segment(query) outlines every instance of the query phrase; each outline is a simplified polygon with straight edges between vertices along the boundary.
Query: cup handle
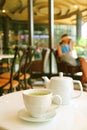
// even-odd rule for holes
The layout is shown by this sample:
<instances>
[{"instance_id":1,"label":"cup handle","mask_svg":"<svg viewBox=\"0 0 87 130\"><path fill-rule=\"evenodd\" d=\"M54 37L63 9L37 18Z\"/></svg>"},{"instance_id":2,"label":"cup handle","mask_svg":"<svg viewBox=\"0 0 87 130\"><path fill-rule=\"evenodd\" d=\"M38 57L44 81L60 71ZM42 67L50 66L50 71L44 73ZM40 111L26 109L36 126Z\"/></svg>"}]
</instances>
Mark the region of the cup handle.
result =
<instances>
[{"instance_id":1,"label":"cup handle","mask_svg":"<svg viewBox=\"0 0 87 130\"><path fill-rule=\"evenodd\" d=\"M58 108L62 103L62 97L59 95L53 95L52 99L52 103L56 105L55 108Z\"/></svg>"},{"instance_id":2,"label":"cup handle","mask_svg":"<svg viewBox=\"0 0 87 130\"><path fill-rule=\"evenodd\" d=\"M80 93L76 96L72 97L74 98L77 98L81 96L83 91L83 88L81 82L78 80L73 80L73 83L75 83L79 84L80 89Z\"/></svg>"}]
</instances>

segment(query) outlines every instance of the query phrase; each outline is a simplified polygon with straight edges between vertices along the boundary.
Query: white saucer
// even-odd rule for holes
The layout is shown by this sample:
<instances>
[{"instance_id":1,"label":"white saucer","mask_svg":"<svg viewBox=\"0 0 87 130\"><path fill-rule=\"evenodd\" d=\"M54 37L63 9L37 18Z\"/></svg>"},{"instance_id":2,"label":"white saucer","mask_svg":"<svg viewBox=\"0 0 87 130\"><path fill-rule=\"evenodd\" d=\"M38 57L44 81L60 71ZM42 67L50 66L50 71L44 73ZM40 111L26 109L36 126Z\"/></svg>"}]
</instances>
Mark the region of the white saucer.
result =
<instances>
[{"instance_id":1,"label":"white saucer","mask_svg":"<svg viewBox=\"0 0 87 130\"><path fill-rule=\"evenodd\" d=\"M54 118L56 114L56 111L54 110L52 110L46 113L43 117L37 118L31 117L28 112L24 109L22 109L18 111L18 117L23 120L31 122L45 122L50 120Z\"/></svg>"}]
</instances>

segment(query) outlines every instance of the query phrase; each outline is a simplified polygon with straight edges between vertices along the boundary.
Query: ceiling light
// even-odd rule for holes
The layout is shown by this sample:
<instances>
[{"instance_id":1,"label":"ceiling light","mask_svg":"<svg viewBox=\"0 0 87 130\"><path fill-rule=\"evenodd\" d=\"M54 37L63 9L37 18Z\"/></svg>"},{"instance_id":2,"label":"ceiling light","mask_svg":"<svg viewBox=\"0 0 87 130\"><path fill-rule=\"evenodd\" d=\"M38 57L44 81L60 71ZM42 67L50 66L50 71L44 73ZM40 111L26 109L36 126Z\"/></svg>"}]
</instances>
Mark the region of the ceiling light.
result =
<instances>
[{"instance_id":1,"label":"ceiling light","mask_svg":"<svg viewBox=\"0 0 87 130\"><path fill-rule=\"evenodd\" d=\"M74 8L77 9L78 7L78 5L74 5Z\"/></svg>"},{"instance_id":2,"label":"ceiling light","mask_svg":"<svg viewBox=\"0 0 87 130\"><path fill-rule=\"evenodd\" d=\"M7 12L5 11L7 10L2 10L3 13Z\"/></svg>"}]
</instances>

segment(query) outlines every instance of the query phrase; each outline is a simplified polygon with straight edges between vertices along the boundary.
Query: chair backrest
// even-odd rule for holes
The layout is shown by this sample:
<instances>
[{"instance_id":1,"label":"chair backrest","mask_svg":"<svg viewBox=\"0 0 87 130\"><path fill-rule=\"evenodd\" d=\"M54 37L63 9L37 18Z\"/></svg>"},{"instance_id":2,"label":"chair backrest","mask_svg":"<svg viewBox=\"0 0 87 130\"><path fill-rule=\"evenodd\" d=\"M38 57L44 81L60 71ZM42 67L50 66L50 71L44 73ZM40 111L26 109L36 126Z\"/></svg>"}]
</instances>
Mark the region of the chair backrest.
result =
<instances>
[{"instance_id":1,"label":"chair backrest","mask_svg":"<svg viewBox=\"0 0 87 130\"><path fill-rule=\"evenodd\" d=\"M49 58L50 50L49 48L43 48L42 51L41 56L42 54L42 58L40 59L39 59L32 61L31 70L32 74L33 72L36 73L44 73L45 72L47 63Z\"/></svg>"},{"instance_id":2,"label":"chair backrest","mask_svg":"<svg viewBox=\"0 0 87 130\"><path fill-rule=\"evenodd\" d=\"M9 82L5 82L7 83L3 85L2 88L8 84L10 83L10 87L9 91L12 92L13 86L13 80L18 80L20 84L21 81L20 80L21 73L22 74L24 75L24 79L23 79L25 83L26 77L26 72L29 72L30 71L31 63L32 59L34 55L35 49L32 47L25 48L15 47L14 52L14 57L12 61L12 64L10 72L10 77L8 81ZM17 71L15 71L16 60L19 67Z\"/></svg>"},{"instance_id":3,"label":"chair backrest","mask_svg":"<svg viewBox=\"0 0 87 130\"><path fill-rule=\"evenodd\" d=\"M16 57L16 50L14 50L14 58L12 60L12 64L10 70L10 77L8 81L9 82L5 82L7 83L3 85L2 88L10 83L10 87L9 91L13 92L12 91L12 82L14 78L13 72L14 72L15 65Z\"/></svg>"},{"instance_id":4,"label":"chair backrest","mask_svg":"<svg viewBox=\"0 0 87 130\"><path fill-rule=\"evenodd\" d=\"M45 48L45 50L44 48L42 54L43 58L42 56L43 60L43 72L45 72L47 65L46 67L48 60L49 62L49 58L50 50L49 48Z\"/></svg>"},{"instance_id":5,"label":"chair backrest","mask_svg":"<svg viewBox=\"0 0 87 130\"><path fill-rule=\"evenodd\" d=\"M59 56L58 57L58 52L56 48L55 48L53 49L52 50L56 61L57 67L57 71L59 72L68 73L67 63L66 63L62 61L62 63Z\"/></svg>"},{"instance_id":6,"label":"chair backrest","mask_svg":"<svg viewBox=\"0 0 87 130\"><path fill-rule=\"evenodd\" d=\"M16 47L15 50L14 59L13 60L11 72L11 75L13 78L13 79L17 79L20 83L20 77L21 73L24 74L24 82L26 79L26 74L27 72L30 73L30 69L32 62L31 62L34 55L35 49L32 47L23 48L19 47ZM15 75L12 75L13 74L14 70L13 65L14 67L16 63L16 59L17 61L18 67L19 65L17 72L16 70ZM12 77L11 80L12 81Z\"/></svg>"}]
</instances>

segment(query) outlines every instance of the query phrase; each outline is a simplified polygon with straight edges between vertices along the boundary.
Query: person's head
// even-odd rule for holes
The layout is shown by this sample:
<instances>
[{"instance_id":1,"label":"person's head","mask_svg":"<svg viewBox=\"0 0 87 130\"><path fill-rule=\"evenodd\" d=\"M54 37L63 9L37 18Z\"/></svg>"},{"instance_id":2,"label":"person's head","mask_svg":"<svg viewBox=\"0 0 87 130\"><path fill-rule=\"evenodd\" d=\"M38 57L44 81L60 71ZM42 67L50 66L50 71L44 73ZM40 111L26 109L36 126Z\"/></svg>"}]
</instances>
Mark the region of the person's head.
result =
<instances>
[{"instance_id":1,"label":"person's head","mask_svg":"<svg viewBox=\"0 0 87 130\"><path fill-rule=\"evenodd\" d=\"M61 37L61 38L68 37L68 34L63 34Z\"/></svg>"},{"instance_id":2,"label":"person's head","mask_svg":"<svg viewBox=\"0 0 87 130\"><path fill-rule=\"evenodd\" d=\"M61 45L65 42L63 40L59 43Z\"/></svg>"},{"instance_id":3,"label":"person's head","mask_svg":"<svg viewBox=\"0 0 87 130\"><path fill-rule=\"evenodd\" d=\"M69 44L71 40L71 38L67 35L69 34L63 34L61 37L61 41L62 41Z\"/></svg>"}]
</instances>

